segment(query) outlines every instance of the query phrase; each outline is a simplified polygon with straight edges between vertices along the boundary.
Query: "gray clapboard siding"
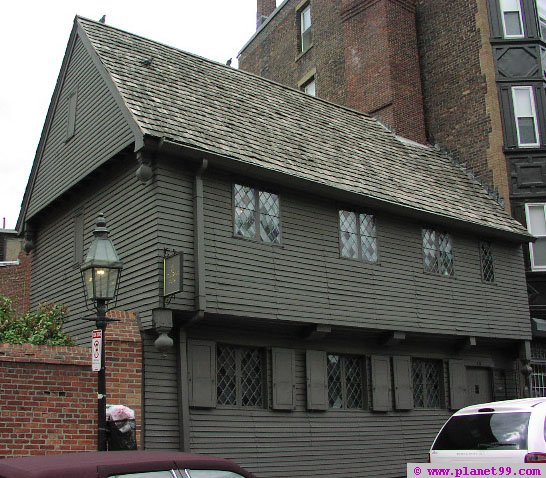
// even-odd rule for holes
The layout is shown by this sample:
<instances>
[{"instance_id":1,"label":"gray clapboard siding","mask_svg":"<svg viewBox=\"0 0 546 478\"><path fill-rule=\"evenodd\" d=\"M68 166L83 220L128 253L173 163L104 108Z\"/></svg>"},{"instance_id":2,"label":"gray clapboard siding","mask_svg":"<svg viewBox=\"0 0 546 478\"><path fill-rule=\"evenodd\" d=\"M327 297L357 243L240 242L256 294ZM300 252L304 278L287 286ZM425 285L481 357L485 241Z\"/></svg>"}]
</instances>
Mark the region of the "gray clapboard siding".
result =
<instances>
[{"instance_id":1,"label":"gray clapboard siding","mask_svg":"<svg viewBox=\"0 0 546 478\"><path fill-rule=\"evenodd\" d=\"M284 190L280 191L282 230L282 246L275 246L233 237L232 183L245 181L209 172L205 179L205 215L208 311L217 313L354 326L467 335L525 338L529 336L528 314L525 308L525 282L520 247L495 241L496 284L484 284L481 279L478 245L479 237L448 231L454 239L455 275L448 277L423 272L421 227L428 226L376 212L380 260L378 264L368 264L339 257L338 207L330 202Z\"/></svg>"},{"instance_id":2,"label":"gray clapboard siding","mask_svg":"<svg viewBox=\"0 0 546 478\"><path fill-rule=\"evenodd\" d=\"M154 348L153 343L156 337L152 335L143 334L144 342L144 398L144 431L145 441L144 445L146 449L161 449L180 450L180 438L178 408L178 382L176 360L176 348L172 348L163 355Z\"/></svg>"},{"instance_id":3,"label":"gray clapboard siding","mask_svg":"<svg viewBox=\"0 0 546 478\"><path fill-rule=\"evenodd\" d=\"M32 307L42 303L62 303L68 306L70 315L65 327L66 332L79 342L87 343L92 325L79 319L84 316L93 316L93 311L86 311L79 267L74 267L71 260L74 243L73 211L77 209L84 210L84 253L87 253L98 212L105 212L112 239L124 264L117 309L137 312L141 320L150 320L151 311L158 303L159 257L162 253L158 250L156 228L157 215L153 191L142 186L134 176L135 163L130 159L113 172L111 181L97 191L96 187L83 188L67 202L61 203L48 215L48 222L39 229L32 264ZM50 274L53 269L58 274Z\"/></svg>"},{"instance_id":4,"label":"gray clapboard siding","mask_svg":"<svg viewBox=\"0 0 546 478\"><path fill-rule=\"evenodd\" d=\"M27 219L29 219L58 196L73 186L98 166L133 142L134 138L131 131L102 78L95 68L92 61L80 40L77 38L72 54L40 163L37 176L30 199ZM75 135L66 142L69 99L73 92L77 92Z\"/></svg>"}]
</instances>

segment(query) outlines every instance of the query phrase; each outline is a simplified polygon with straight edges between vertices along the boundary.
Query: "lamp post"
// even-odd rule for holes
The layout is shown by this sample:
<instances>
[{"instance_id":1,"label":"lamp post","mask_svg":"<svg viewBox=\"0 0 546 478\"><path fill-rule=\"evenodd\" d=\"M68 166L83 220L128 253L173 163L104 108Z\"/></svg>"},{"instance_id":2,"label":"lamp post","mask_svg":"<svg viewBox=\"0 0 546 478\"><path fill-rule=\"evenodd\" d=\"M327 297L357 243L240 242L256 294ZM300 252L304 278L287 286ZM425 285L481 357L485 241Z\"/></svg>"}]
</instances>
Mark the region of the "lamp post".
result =
<instances>
[{"instance_id":1,"label":"lamp post","mask_svg":"<svg viewBox=\"0 0 546 478\"><path fill-rule=\"evenodd\" d=\"M98 217L95 229L93 233L94 237L85 260L81 267L81 272L87 300L93 302L97 315L95 320L97 329L101 330L101 337L100 370L98 370L98 451L106 451L107 447L106 432L106 370L105 363L106 329L108 322L113 321L106 316L108 303L116 298L121 272L123 266L108 235L109 231L106 227L106 222L102 212Z\"/></svg>"}]
</instances>

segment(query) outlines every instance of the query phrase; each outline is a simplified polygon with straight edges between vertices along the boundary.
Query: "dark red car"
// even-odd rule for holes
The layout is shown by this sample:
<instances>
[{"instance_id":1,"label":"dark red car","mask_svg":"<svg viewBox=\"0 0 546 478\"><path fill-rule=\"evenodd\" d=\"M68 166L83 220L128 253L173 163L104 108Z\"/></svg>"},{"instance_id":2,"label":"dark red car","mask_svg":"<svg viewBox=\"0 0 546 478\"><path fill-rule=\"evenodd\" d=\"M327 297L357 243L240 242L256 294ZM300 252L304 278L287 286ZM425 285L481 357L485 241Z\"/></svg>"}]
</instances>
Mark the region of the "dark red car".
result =
<instances>
[{"instance_id":1,"label":"dark red car","mask_svg":"<svg viewBox=\"0 0 546 478\"><path fill-rule=\"evenodd\" d=\"M202 455L162 451L116 451L114 452L96 452L14 458L0 460L0 478L153 478L256 478L252 474L229 460Z\"/></svg>"}]
</instances>

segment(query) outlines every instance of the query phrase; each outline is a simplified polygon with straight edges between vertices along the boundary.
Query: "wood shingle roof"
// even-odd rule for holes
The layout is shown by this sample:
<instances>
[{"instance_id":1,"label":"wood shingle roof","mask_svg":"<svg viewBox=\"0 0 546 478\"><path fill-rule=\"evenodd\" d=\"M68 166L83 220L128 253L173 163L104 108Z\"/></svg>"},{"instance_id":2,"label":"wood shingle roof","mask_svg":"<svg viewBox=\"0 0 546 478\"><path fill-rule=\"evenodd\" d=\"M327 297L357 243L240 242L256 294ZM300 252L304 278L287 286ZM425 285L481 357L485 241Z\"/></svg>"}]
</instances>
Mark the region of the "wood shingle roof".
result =
<instances>
[{"instance_id":1,"label":"wood shingle roof","mask_svg":"<svg viewBox=\"0 0 546 478\"><path fill-rule=\"evenodd\" d=\"M117 29L110 26L77 17L76 21L94 49L143 134L167 140L177 144L305 180L365 196L392 206L420 211L517 235L522 239L527 235L526 229L514 219L456 164L447 156L434 148L403 141L370 116L308 96L300 92L258 77Z\"/></svg>"}]
</instances>

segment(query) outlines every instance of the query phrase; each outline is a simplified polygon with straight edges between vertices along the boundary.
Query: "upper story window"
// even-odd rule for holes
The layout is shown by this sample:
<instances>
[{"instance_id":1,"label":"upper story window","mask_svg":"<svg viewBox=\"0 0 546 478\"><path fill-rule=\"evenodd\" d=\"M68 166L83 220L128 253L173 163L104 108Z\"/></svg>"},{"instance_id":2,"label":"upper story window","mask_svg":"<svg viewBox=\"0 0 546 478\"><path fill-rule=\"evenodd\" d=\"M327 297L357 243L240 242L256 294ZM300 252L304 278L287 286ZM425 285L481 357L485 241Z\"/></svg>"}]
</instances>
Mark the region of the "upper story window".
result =
<instances>
[{"instance_id":1,"label":"upper story window","mask_svg":"<svg viewBox=\"0 0 546 478\"><path fill-rule=\"evenodd\" d=\"M234 184L234 232L235 236L264 242L272 244L280 244L281 239L280 218L280 207L278 195L243 185Z\"/></svg>"},{"instance_id":2,"label":"upper story window","mask_svg":"<svg viewBox=\"0 0 546 478\"><path fill-rule=\"evenodd\" d=\"M521 6L520 0L499 0L502 19L503 30L505 38L520 38L524 36Z\"/></svg>"},{"instance_id":3,"label":"upper story window","mask_svg":"<svg viewBox=\"0 0 546 478\"><path fill-rule=\"evenodd\" d=\"M302 86L302 91L307 94L311 96L316 96L316 81L314 77L311 78L311 79Z\"/></svg>"},{"instance_id":4,"label":"upper story window","mask_svg":"<svg viewBox=\"0 0 546 478\"><path fill-rule=\"evenodd\" d=\"M481 241L479 244L482 280L485 282L489 282L491 283L495 281L494 271L494 267L492 249L491 243L486 241Z\"/></svg>"},{"instance_id":5,"label":"upper story window","mask_svg":"<svg viewBox=\"0 0 546 478\"><path fill-rule=\"evenodd\" d=\"M536 237L536 241L533 243L529 243L530 261L532 271L546 271L546 203L525 204L525 206L527 227L530 234Z\"/></svg>"},{"instance_id":6,"label":"upper story window","mask_svg":"<svg viewBox=\"0 0 546 478\"><path fill-rule=\"evenodd\" d=\"M546 0L536 0L536 4L539 24L541 37L546 40Z\"/></svg>"},{"instance_id":7,"label":"upper story window","mask_svg":"<svg viewBox=\"0 0 546 478\"><path fill-rule=\"evenodd\" d=\"M533 87L529 86L516 86L512 88L512 95L514 110L515 123L517 132L518 146L523 147L539 147L539 142L537 118L535 104L535 98L533 92Z\"/></svg>"},{"instance_id":8,"label":"upper story window","mask_svg":"<svg viewBox=\"0 0 546 478\"><path fill-rule=\"evenodd\" d=\"M308 4L301 10L299 12L300 33L301 41L300 46L301 52L305 52L311 46L312 42L311 17L311 6Z\"/></svg>"},{"instance_id":9,"label":"upper story window","mask_svg":"<svg viewBox=\"0 0 546 478\"><path fill-rule=\"evenodd\" d=\"M414 405L415 408L442 408L443 404L442 396L443 370L443 366L441 360L412 359L412 377Z\"/></svg>"},{"instance_id":10,"label":"upper story window","mask_svg":"<svg viewBox=\"0 0 546 478\"><path fill-rule=\"evenodd\" d=\"M375 263L378 259L378 253L376 229L375 217L370 214L358 214L354 212L339 210L339 217L340 239L340 255L347 258L358 259L368 262Z\"/></svg>"},{"instance_id":11,"label":"upper story window","mask_svg":"<svg viewBox=\"0 0 546 478\"><path fill-rule=\"evenodd\" d=\"M450 235L444 232L440 232L432 229L422 229L423 251L424 271L449 276L453 275L454 271L454 263L452 241Z\"/></svg>"},{"instance_id":12,"label":"upper story window","mask_svg":"<svg viewBox=\"0 0 546 478\"><path fill-rule=\"evenodd\" d=\"M264 368L262 350L255 348L249 348L218 344L216 358L217 380L217 404L244 407L264 407Z\"/></svg>"},{"instance_id":13,"label":"upper story window","mask_svg":"<svg viewBox=\"0 0 546 478\"><path fill-rule=\"evenodd\" d=\"M337 409L360 409L364 408L363 388L363 382L364 372L363 361L361 357L331 354L327 354L328 391L329 407Z\"/></svg>"}]
</instances>

